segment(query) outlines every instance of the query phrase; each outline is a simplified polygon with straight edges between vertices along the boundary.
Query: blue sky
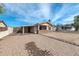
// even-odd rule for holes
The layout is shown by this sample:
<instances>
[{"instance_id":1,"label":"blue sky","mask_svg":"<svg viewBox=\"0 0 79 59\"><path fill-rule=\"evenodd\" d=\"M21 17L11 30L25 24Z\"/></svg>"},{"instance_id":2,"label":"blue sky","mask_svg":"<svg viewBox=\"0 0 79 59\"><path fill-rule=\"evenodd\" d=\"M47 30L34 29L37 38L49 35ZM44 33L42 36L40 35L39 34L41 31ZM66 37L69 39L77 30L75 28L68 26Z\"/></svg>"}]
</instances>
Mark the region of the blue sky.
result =
<instances>
[{"instance_id":1,"label":"blue sky","mask_svg":"<svg viewBox=\"0 0 79 59\"><path fill-rule=\"evenodd\" d=\"M44 22L48 21L50 19L52 24L55 24L53 25L58 24L64 24L73 23L74 17L74 16L79 15L79 4L77 3L5 3L4 5L6 6L4 6L6 10L3 14L0 14L0 20L4 20L8 26L15 26L16 27L17 26L32 25L37 23Z\"/></svg>"}]
</instances>

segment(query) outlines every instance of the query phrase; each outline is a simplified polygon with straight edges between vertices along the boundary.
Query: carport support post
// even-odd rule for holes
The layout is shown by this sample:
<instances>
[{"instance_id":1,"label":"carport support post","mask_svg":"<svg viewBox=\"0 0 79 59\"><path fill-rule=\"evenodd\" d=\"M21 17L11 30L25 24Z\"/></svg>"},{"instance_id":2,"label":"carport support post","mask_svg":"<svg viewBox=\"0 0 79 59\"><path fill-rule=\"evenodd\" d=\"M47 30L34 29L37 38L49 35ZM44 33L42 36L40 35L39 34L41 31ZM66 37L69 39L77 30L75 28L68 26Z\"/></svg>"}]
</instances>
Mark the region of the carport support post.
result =
<instances>
[{"instance_id":1,"label":"carport support post","mask_svg":"<svg viewBox=\"0 0 79 59\"><path fill-rule=\"evenodd\" d=\"M24 27L23 25L22 32L24 35Z\"/></svg>"},{"instance_id":2,"label":"carport support post","mask_svg":"<svg viewBox=\"0 0 79 59\"><path fill-rule=\"evenodd\" d=\"M37 28L35 28L36 30L35 31L37 35L39 32L38 25L40 24L37 23L35 27Z\"/></svg>"},{"instance_id":3,"label":"carport support post","mask_svg":"<svg viewBox=\"0 0 79 59\"><path fill-rule=\"evenodd\" d=\"M37 22L37 34L39 34L39 24Z\"/></svg>"}]
</instances>

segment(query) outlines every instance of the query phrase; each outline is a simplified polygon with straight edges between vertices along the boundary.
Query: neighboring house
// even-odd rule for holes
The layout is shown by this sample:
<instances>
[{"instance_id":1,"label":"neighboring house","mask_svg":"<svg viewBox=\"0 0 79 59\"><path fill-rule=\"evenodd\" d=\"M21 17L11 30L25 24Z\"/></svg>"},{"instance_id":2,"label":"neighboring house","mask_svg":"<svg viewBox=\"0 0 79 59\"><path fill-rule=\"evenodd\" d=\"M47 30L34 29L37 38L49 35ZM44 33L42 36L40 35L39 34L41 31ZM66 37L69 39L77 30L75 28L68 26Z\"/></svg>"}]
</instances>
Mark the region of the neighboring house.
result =
<instances>
[{"instance_id":1,"label":"neighboring house","mask_svg":"<svg viewBox=\"0 0 79 59\"><path fill-rule=\"evenodd\" d=\"M72 26L70 30L71 31L75 31L75 27Z\"/></svg>"},{"instance_id":2,"label":"neighboring house","mask_svg":"<svg viewBox=\"0 0 79 59\"><path fill-rule=\"evenodd\" d=\"M75 27L70 24L66 24L68 25L62 25L57 27L57 31L75 31Z\"/></svg>"},{"instance_id":3,"label":"neighboring house","mask_svg":"<svg viewBox=\"0 0 79 59\"><path fill-rule=\"evenodd\" d=\"M69 26L65 26L64 29L64 30L69 31L75 31L75 27L70 25Z\"/></svg>"},{"instance_id":4,"label":"neighboring house","mask_svg":"<svg viewBox=\"0 0 79 59\"><path fill-rule=\"evenodd\" d=\"M0 31L6 31L8 29L7 26L4 21L0 21Z\"/></svg>"},{"instance_id":5,"label":"neighboring house","mask_svg":"<svg viewBox=\"0 0 79 59\"><path fill-rule=\"evenodd\" d=\"M23 26L18 28L17 33L24 33L22 34L27 33L37 33L42 30L47 31L53 31L54 29L53 25L51 23L47 22L43 22L43 23L36 24L29 26Z\"/></svg>"},{"instance_id":6,"label":"neighboring house","mask_svg":"<svg viewBox=\"0 0 79 59\"><path fill-rule=\"evenodd\" d=\"M13 28L7 26L5 22L4 21L0 21L0 38L4 37L12 33L13 33Z\"/></svg>"}]
</instances>

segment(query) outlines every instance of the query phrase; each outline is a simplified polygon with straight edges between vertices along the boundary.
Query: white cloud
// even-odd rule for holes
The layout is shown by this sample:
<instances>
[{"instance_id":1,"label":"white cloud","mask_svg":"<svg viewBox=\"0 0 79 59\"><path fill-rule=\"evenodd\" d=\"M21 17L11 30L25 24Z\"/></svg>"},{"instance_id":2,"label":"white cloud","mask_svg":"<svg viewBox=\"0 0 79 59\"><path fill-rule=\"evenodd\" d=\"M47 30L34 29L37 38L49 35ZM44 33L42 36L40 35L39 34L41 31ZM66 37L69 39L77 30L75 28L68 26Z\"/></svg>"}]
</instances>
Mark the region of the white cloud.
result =
<instances>
[{"instance_id":1,"label":"white cloud","mask_svg":"<svg viewBox=\"0 0 79 59\"><path fill-rule=\"evenodd\" d=\"M39 9L34 10L30 10L32 9L32 6L31 4L20 4L22 5L18 4L6 4L7 8L11 10L13 12L15 12L21 16L21 15L25 17L22 19L18 19L16 20L28 22L29 21L30 23L30 21L33 22L34 22L34 19L29 19L31 18L27 19L27 17L32 17L39 18L39 19L44 18L48 18L46 19L50 18L51 10L50 11L51 7L50 9L50 4L46 3L42 4L44 3L41 4L41 2L38 6ZM77 10L78 9L79 11L79 5L75 6L72 6L67 4L63 4L63 6L60 11L59 10L57 14L56 12L56 14L52 20L52 22L53 22L60 18L64 16L66 16L66 11L72 10L70 11L75 10ZM63 23L66 23L68 21L72 21L74 15L78 15L75 13L72 15L68 14L67 16L70 16L65 19L63 17ZM26 10L25 10L21 8L22 6L26 8L28 9ZM31 6L27 6L27 5L31 5ZM28 8L31 7L31 9ZM79 13L78 12L78 14L79 14ZM13 16L14 16L14 15L13 14ZM37 19L37 20L38 20L38 19Z\"/></svg>"},{"instance_id":2,"label":"white cloud","mask_svg":"<svg viewBox=\"0 0 79 59\"><path fill-rule=\"evenodd\" d=\"M52 22L56 21L58 19L67 16L66 19L63 18L63 21L66 21L68 19L69 21L71 20L71 22L74 15L76 15L79 14L78 10L79 10L79 4L78 5L74 5L72 6L71 4L63 4L63 6L60 11L55 16L53 19ZM74 13L72 14L72 13ZM70 18L71 18L71 19ZM70 19L70 20L69 20Z\"/></svg>"},{"instance_id":3,"label":"white cloud","mask_svg":"<svg viewBox=\"0 0 79 59\"><path fill-rule=\"evenodd\" d=\"M62 24L67 24L75 22L72 20L74 20L74 16L79 15L79 13L75 13L77 14L72 15L66 19L65 18L62 22L64 23Z\"/></svg>"},{"instance_id":4,"label":"white cloud","mask_svg":"<svg viewBox=\"0 0 79 59\"><path fill-rule=\"evenodd\" d=\"M56 21L58 18L62 17L65 11L68 7L67 5L63 4L63 6L59 12L58 10L58 12L53 19L52 22Z\"/></svg>"},{"instance_id":5,"label":"white cloud","mask_svg":"<svg viewBox=\"0 0 79 59\"><path fill-rule=\"evenodd\" d=\"M42 4L39 5L40 9L41 12L44 17L49 18L50 16L50 12L51 14L50 9L50 4L44 4L46 3Z\"/></svg>"}]
</instances>

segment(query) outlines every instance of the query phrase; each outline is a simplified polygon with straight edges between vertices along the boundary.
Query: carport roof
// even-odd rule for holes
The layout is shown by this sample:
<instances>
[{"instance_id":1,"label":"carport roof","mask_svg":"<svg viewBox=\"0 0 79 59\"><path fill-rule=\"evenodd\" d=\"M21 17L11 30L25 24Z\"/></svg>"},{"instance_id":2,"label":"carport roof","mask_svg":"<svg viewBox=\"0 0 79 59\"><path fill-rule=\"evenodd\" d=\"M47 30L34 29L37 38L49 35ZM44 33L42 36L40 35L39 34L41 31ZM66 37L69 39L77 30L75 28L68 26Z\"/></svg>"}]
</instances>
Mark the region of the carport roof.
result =
<instances>
[{"instance_id":1,"label":"carport roof","mask_svg":"<svg viewBox=\"0 0 79 59\"><path fill-rule=\"evenodd\" d=\"M38 24L42 24L42 23L48 23L48 22L40 21L40 22L31 23L31 22L22 22L22 21L15 21L15 22L12 21L12 22L4 21L8 27L22 27L22 26L34 26ZM14 24L13 25L9 25L8 23ZM50 25L52 25L51 22ZM13 26L14 25L14 26Z\"/></svg>"}]
</instances>

